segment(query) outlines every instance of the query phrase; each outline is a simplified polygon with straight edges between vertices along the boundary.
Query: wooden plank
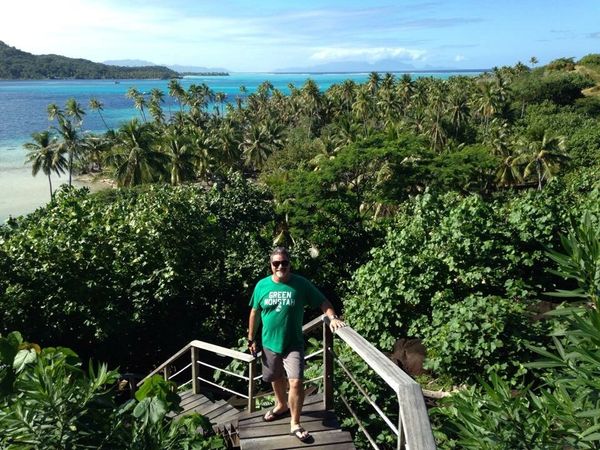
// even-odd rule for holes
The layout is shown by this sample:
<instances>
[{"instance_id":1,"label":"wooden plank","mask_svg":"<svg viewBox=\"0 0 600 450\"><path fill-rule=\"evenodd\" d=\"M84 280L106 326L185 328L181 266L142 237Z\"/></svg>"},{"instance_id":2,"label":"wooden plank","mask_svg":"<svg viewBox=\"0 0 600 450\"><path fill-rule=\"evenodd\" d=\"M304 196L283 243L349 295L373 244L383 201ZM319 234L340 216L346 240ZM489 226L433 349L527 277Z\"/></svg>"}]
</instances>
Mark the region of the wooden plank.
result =
<instances>
[{"instance_id":1,"label":"wooden plank","mask_svg":"<svg viewBox=\"0 0 600 450\"><path fill-rule=\"evenodd\" d=\"M211 412L219 408L225 404L225 402L219 401L220 402L210 403L209 404L205 403L199 406L196 410L198 413L205 416Z\"/></svg>"},{"instance_id":2,"label":"wooden plank","mask_svg":"<svg viewBox=\"0 0 600 450\"><path fill-rule=\"evenodd\" d=\"M145 380L155 374L163 370L167 366L182 356L191 347L208 351L219 355L226 356L246 362L250 362L255 359L252 355L244 353L231 349L197 340L193 340L172 356L161 364L137 384L138 387L142 385Z\"/></svg>"},{"instance_id":3,"label":"wooden plank","mask_svg":"<svg viewBox=\"0 0 600 450\"><path fill-rule=\"evenodd\" d=\"M303 411L308 410L315 410L313 405L317 404L316 409L322 409L322 394L317 394L315 395L307 396L304 401ZM261 410L250 413L251 412L242 412L239 419L242 421L254 417L262 417L270 408L265 409Z\"/></svg>"},{"instance_id":4,"label":"wooden plank","mask_svg":"<svg viewBox=\"0 0 600 450\"><path fill-rule=\"evenodd\" d=\"M180 413L174 417L178 418L185 415L195 412L202 415L206 415L208 413L221 406L223 404L219 404L210 402L206 402L186 410Z\"/></svg>"},{"instance_id":5,"label":"wooden plank","mask_svg":"<svg viewBox=\"0 0 600 450\"><path fill-rule=\"evenodd\" d=\"M182 400L191 396L194 395L191 389L186 391L182 392L178 394Z\"/></svg>"},{"instance_id":6,"label":"wooden plank","mask_svg":"<svg viewBox=\"0 0 600 450\"><path fill-rule=\"evenodd\" d=\"M213 410L206 414L204 415L212 421L216 417L224 413L232 410L233 408L237 413L237 410L230 405L226 403L222 404L217 408Z\"/></svg>"},{"instance_id":7,"label":"wooden plank","mask_svg":"<svg viewBox=\"0 0 600 450\"><path fill-rule=\"evenodd\" d=\"M420 386L416 385L414 386L404 386L398 395L400 406L400 413L403 430L403 434L406 446L412 450L425 450L436 449L436 444L433 435L426 407Z\"/></svg>"},{"instance_id":8,"label":"wooden plank","mask_svg":"<svg viewBox=\"0 0 600 450\"><path fill-rule=\"evenodd\" d=\"M402 434L406 442L406 446L412 450L434 450L436 446L423 397L421 386L391 361L353 329L349 327L337 329L336 334L352 348L397 394L401 420Z\"/></svg>"},{"instance_id":9,"label":"wooden plank","mask_svg":"<svg viewBox=\"0 0 600 450\"><path fill-rule=\"evenodd\" d=\"M306 334L319 327L322 326L323 319L324 315L322 313L321 315L312 320L304 325L303 324L302 330L303 334Z\"/></svg>"},{"instance_id":10,"label":"wooden plank","mask_svg":"<svg viewBox=\"0 0 600 450\"><path fill-rule=\"evenodd\" d=\"M250 362L256 359L252 355L216 345L212 344L202 341L196 340L192 340L189 345L195 347L199 349L205 350L219 355L226 356L246 362Z\"/></svg>"},{"instance_id":11,"label":"wooden plank","mask_svg":"<svg viewBox=\"0 0 600 450\"><path fill-rule=\"evenodd\" d=\"M323 328L323 385L323 405L325 409L333 409L334 393L334 369L333 346L333 335L328 325L324 325Z\"/></svg>"},{"instance_id":12,"label":"wooden plank","mask_svg":"<svg viewBox=\"0 0 600 450\"><path fill-rule=\"evenodd\" d=\"M191 342L185 346L172 356L160 365L137 384L138 387L141 386L146 379L159 372L165 367L173 362L183 355L190 347Z\"/></svg>"},{"instance_id":13,"label":"wooden plank","mask_svg":"<svg viewBox=\"0 0 600 450\"><path fill-rule=\"evenodd\" d=\"M231 423L236 417L239 413L239 411L234 408L232 409L228 409L223 412L220 414L213 417L211 417L211 422L215 423L216 424Z\"/></svg>"},{"instance_id":14,"label":"wooden plank","mask_svg":"<svg viewBox=\"0 0 600 450\"><path fill-rule=\"evenodd\" d=\"M336 335L346 342L380 377L397 393L402 385L412 385L416 383L410 376L403 371L375 347L349 326L337 330Z\"/></svg>"},{"instance_id":15,"label":"wooden plank","mask_svg":"<svg viewBox=\"0 0 600 450\"><path fill-rule=\"evenodd\" d=\"M269 423L255 424L255 426L239 427L238 432L240 439L256 438L283 435L288 435L290 431L290 425L289 421L281 422L279 420L277 424ZM324 431L329 430L336 430L339 426L334 416L333 421L323 420L316 420L303 422L301 418L301 423L304 428L310 432Z\"/></svg>"},{"instance_id":16,"label":"wooden plank","mask_svg":"<svg viewBox=\"0 0 600 450\"><path fill-rule=\"evenodd\" d=\"M240 444L241 450L261 450L286 449L321 448L331 450L340 450L355 449L350 433L337 430L333 431L317 432L311 434L313 439L309 442L302 443L296 437L288 435L284 436L265 438L249 439L251 440L241 439Z\"/></svg>"},{"instance_id":17,"label":"wooden plank","mask_svg":"<svg viewBox=\"0 0 600 450\"><path fill-rule=\"evenodd\" d=\"M185 410L187 410L205 403L207 403L211 401L207 398L203 396L198 396L200 397L186 399L186 401L179 404Z\"/></svg>"},{"instance_id":18,"label":"wooden plank","mask_svg":"<svg viewBox=\"0 0 600 450\"><path fill-rule=\"evenodd\" d=\"M318 410L312 411L303 410L300 419L301 423L317 420L328 420L332 422L337 420L335 414L331 411ZM240 421L238 426L241 430L242 427L263 426L275 425L283 423L290 423L290 417L288 414L287 416L278 420L270 422L264 422L261 416L243 420L244 421Z\"/></svg>"}]
</instances>

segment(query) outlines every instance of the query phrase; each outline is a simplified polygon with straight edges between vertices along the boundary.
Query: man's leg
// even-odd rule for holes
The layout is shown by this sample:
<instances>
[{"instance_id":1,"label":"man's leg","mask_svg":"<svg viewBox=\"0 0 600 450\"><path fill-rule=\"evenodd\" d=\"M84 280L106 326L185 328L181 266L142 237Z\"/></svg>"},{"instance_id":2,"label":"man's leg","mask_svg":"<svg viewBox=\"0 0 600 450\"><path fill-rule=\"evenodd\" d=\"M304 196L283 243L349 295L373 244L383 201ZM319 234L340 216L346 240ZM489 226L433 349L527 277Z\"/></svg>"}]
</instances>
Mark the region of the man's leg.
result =
<instances>
[{"instance_id":1,"label":"man's leg","mask_svg":"<svg viewBox=\"0 0 600 450\"><path fill-rule=\"evenodd\" d=\"M290 387L289 390L288 403L290 408L291 416L291 429L292 431L300 425L300 418L303 405L304 397L304 390L303 381L300 379L289 379L289 383Z\"/></svg>"},{"instance_id":2,"label":"man's leg","mask_svg":"<svg viewBox=\"0 0 600 450\"><path fill-rule=\"evenodd\" d=\"M287 410L288 405L287 401L286 392L287 383L285 377L281 377L271 383L275 396L276 400L276 404L273 410L274 412L279 413Z\"/></svg>"},{"instance_id":3,"label":"man's leg","mask_svg":"<svg viewBox=\"0 0 600 450\"><path fill-rule=\"evenodd\" d=\"M289 381L289 388L288 403L290 408L291 418L290 422L291 430L299 439L303 441L307 440L310 436L301 426L300 421L304 398L304 387L303 383L304 373L304 351L292 351L284 357L283 362Z\"/></svg>"}]
</instances>

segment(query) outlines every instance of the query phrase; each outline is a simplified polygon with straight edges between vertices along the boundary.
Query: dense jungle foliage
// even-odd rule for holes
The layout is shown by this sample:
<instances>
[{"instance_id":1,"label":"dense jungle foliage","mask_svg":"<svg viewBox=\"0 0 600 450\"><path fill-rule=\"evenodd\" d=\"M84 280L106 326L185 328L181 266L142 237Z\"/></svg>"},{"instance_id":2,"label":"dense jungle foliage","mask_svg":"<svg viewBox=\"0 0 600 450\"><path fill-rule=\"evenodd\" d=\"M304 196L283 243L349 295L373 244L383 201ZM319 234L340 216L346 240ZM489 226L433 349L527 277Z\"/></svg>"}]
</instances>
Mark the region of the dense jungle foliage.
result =
<instances>
[{"instance_id":1,"label":"dense jungle foliage","mask_svg":"<svg viewBox=\"0 0 600 450\"><path fill-rule=\"evenodd\" d=\"M162 66L128 67L111 66L82 59L70 58L58 55L34 55L9 46L0 40L0 79L73 79L165 79L178 76L177 72Z\"/></svg>"},{"instance_id":2,"label":"dense jungle foliage","mask_svg":"<svg viewBox=\"0 0 600 450\"><path fill-rule=\"evenodd\" d=\"M348 323L385 353L401 338L419 338L427 349L426 374L418 377L425 387L457 391L437 405L432 419L439 448L539 449L550 448L597 448L600 442L598 293L600 289L600 110L598 54L576 61L567 57L535 69L518 63L472 78L455 76L447 80L373 73L363 85L348 80L321 93L311 79L285 96L265 81L256 92L230 99L201 85L184 90L176 79L169 83L169 92L182 108L168 116L162 108L164 93L156 90L145 96L134 88L128 91L140 117L95 137L82 135L86 111L75 100L47 108L55 127L34 135L28 146L34 173L95 173L112 178L121 189L92 194L66 187L54 193L50 183L51 202L31 215L10 220L0 228L0 333L17 329L39 344L68 346L83 355L129 370L146 371L194 337L234 348L245 331L249 297L255 281L268 273L268 250L274 243L290 246L295 270L309 277L343 310ZM385 404L391 400L367 370L340 349L373 397ZM367 424L383 447L394 444L371 415ZM355 388L344 382L338 386L352 402L360 403ZM102 101L91 98L88 109L102 115ZM343 424L355 427L350 417Z\"/></svg>"}]
</instances>

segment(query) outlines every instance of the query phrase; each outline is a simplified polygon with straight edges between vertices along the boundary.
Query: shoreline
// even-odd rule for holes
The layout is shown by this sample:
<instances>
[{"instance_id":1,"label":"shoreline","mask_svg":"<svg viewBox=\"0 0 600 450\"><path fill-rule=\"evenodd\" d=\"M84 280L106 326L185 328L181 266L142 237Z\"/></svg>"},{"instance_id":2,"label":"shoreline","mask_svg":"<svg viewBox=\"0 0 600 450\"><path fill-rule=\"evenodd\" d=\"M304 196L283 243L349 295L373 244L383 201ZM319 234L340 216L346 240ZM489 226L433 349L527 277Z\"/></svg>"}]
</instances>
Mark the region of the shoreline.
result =
<instances>
[{"instance_id":1,"label":"shoreline","mask_svg":"<svg viewBox=\"0 0 600 450\"><path fill-rule=\"evenodd\" d=\"M19 217L33 212L37 209L46 205L50 199L48 181L47 177L41 174L36 177L32 176L29 166L10 170L0 171L0 190L4 195L0 197L0 226L10 217ZM94 174L73 175L73 185L78 188L87 187L91 193L116 188L116 183L111 179ZM52 174L53 191L63 184L67 184L68 180L65 176L59 177Z\"/></svg>"}]
</instances>

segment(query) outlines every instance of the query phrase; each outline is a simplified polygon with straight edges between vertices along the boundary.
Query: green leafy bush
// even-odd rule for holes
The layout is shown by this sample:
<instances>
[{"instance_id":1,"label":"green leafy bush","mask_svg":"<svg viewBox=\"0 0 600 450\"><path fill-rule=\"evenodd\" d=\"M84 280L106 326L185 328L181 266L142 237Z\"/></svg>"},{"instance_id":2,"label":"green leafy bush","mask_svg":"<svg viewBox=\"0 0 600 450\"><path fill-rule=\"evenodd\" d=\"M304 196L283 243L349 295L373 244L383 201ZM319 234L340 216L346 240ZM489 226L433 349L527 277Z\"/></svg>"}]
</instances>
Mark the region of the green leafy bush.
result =
<instances>
[{"instance_id":1,"label":"green leafy bush","mask_svg":"<svg viewBox=\"0 0 600 450\"><path fill-rule=\"evenodd\" d=\"M180 399L175 392L175 386L158 376L148 379L136 394L136 400L131 400L120 406L115 403L115 387L119 376L117 372L108 370L106 365L100 363L95 370L91 362L87 371L83 370L78 356L68 348L44 348L24 342L19 332L13 332L4 337L0 337L0 423L0 447L7 450L62 449L82 449L86 448L105 449L155 450L170 449L175 450L223 448L224 444L220 437L207 437L197 431L200 426L204 431L211 431L210 422L205 418L197 414L175 421L167 417L168 412L178 412Z\"/></svg>"},{"instance_id":2,"label":"green leafy bush","mask_svg":"<svg viewBox=\"0 0 600 450\"><path fill-rule=\"evenodd\" d=\"M545 288L569 287L569 283L547 270L551 264L545 250L558 247L558 234L568 229L574 215L595 198L597 181L583 186L574 177L571 183L551 182L540 192L527 192L490 201L474 195L463 197L453 193L442 195L425 194L406 205L388 231L384 245L371 251L371 259L357 270L350 285L351 293L345 300L346 316L354 328L384 351L390 351L396 339L403 337L421 337L431 346L433 360L429 362L438 374L448 374L459 380L481 374L494 365L500 364L507 369L506 376L512 376L518 367L500 362L507 356L518 360L530 354L525 344L538 342L536 335L545 336L543 331L529 322L529 309L537 304Z\"/></svg>"},{"instance_id":3,"label":"green leafy bush","mask_svg":"<svg viewBox=\"0 0 600 450\"><path fill-rule=\"evenodd\" d=\"M473 387L450 397L433 413L441 420L437 432L441 448L488 449L508 448L533 450L555 448L597 449L600 444L600 316L600 222L593 214L586 213L579 224L562 240L565 254L553 251L549 255L558 265L558 273L577 282L578 288L571 290L559 290L556 295L564 298L584 300L585 303L556 310L552 314L561 324L560 330L554 333L552 350L533 348L543 359L526 365L539 375L536 384L515 391L495 373L490 374L489 382L481 382L481 388Z\"/></svg>"},{"instance_id":4,"label":"green leafy bush","mask_svg":"<svg viewBox=\"0 0 600 450\"><path fill-rule=\"evenodd\" d=\"M274 216L263 192L236 176L208 191L192 186L177 187L153 186L89 195L85 191L69 190L59 193L54 202L31 215L11 222L0 228L0 266L8 268L0 273L0 332L20 328L40 342L58 342L72 347L82 354L121 365L131 371L148 369L151 362L165 358L191 339L210 338L212 342L230 345L246 320L246 306L250 293L249 281L260 278L264 274Z\"/></svg>"},{"instance_id":5,"label":"green leafy bush","mask_svg":"<svg viewBox=\"0 0 600 450\"><path fill-rule=\"evenodd\" d=\"M425 368L432 370L437 375L457 376L466 381L482 369L486 372L496 371L500 373L515 372L519 366L518 361L528 353L527 344L537 341L537 337L541 334L541 326L532 321L532 314L528 313L525 304L516 300L509 300L494 296L485 296L474 294L457 303L438 302L433 298L433 310L431 321L422 327L422 333L425 337L423 342L427 349L427 357Z\"/></svg>"},{"instance_id":6,"label":"green leafy bush","mask_svg":"<svg viewBox=\"0 0 600 450\"><path fill-rule=\"evenodd\" d=\"M600 67L600 54L594 53L596 54L590 54L586 55L580 59L577 63L580 65L596 67Z\"/></svg>"},{"instance_id":7,"label":"green leafy bush","mask_svg":"<svg viewBox=\"0 0 600 450\"><path fill-rule=\"evenodd\" d=\"M540 103L547 100L559 105L570 105L574 103L576 99L583 97L582 90L593 86L595 83L587 76L572 72L557 71L553 71L542 76L534 74L526 76L514 83L513 88L517 97L524 100L528 103Z\"/></svg>"}]
</instances>

